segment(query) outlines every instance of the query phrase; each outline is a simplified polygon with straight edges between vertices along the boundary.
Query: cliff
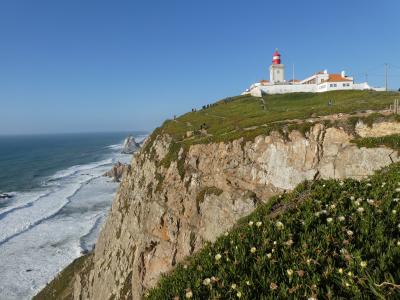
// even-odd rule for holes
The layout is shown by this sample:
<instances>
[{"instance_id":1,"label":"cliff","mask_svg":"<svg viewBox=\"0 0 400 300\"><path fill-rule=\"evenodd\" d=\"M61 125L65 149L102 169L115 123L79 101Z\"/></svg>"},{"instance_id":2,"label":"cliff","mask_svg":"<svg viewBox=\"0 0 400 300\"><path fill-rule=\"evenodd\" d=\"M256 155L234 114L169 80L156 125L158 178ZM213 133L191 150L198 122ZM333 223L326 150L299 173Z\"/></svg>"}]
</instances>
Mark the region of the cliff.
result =
<instances>
[{"instance_id":1,"label":"cliff","mask_svg":"<svg viewBox=\"0 0 400 300\"><path fill-rule=\"evenodd\" d=\"M345 127L328 124L321 119L307 122L307 131L297 129L281 132L275 129L264 134L256 134L251 138L240 137L229 140L186 144L176 142L174 136L164 131L155 131L134 158L122 181L106 222L102 230L93 255L87 257L84 269L77 268L71 280L67 282L74 299L140 299L146 289L154 287L162 273L167 272L186 257L202 248L206 241L213 241L236 223L241 218L252 212L258 205L267 201L272 196L292 189L305 180L324 179L362 178L381 168L399 160L398 152L388 147L378 146L373 148L359 147L352 142L355 138L384 136L400 133L400 124L395 121L381 121L368 126L360 120L352 130ZM202 132L206 137L209 132Z\"/></svg>"}]
</instances>

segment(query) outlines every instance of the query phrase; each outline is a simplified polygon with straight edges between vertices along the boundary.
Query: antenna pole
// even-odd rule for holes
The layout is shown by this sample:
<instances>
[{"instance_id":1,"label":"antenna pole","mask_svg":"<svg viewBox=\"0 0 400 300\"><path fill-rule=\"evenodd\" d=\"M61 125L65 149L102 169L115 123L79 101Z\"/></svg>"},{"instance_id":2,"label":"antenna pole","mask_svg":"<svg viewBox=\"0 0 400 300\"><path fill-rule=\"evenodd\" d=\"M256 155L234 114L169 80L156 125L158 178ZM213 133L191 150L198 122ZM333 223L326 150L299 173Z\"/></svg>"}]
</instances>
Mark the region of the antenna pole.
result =
<instances>
[{"instance_id":1,"label":"antenna pole","mask_svg":"<svg viewBox=\"0 0 400 300\"><path fill-rule=\"evenodd\" d=\"M389 64L385 63L385 91L388 91L388 65Z\"/></svg>"},{"instance_id":2,"label":"antenna pole","mask_svg":"<svg viewBox=\"0 0 400 300\"><path fill-rule=\"evenodd\" d=\"M295 84L295 66L293 63L292 76L292 84Z\"/></svg>"}]
</instances>

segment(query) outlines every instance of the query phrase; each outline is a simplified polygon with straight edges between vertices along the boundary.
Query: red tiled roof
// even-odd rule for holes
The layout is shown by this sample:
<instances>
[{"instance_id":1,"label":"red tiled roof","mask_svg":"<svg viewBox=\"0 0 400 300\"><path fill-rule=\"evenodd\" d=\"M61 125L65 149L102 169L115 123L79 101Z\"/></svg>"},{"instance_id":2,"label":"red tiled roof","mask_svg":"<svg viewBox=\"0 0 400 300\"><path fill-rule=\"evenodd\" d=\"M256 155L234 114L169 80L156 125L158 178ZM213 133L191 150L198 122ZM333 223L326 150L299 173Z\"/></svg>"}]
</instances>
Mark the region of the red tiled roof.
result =
<instances>
[{"instance_id":1,"label":"red tiled roof","mask_svg":"<svg viewBox=\"0 0 400 300\"><path fill-rule=\"evenodd\" d=\"M343 78L341 74L329 74L329 78L324 82L338 82L351 81L353 80L348 79L344 77Z\"/></svg>"}]
</instances>

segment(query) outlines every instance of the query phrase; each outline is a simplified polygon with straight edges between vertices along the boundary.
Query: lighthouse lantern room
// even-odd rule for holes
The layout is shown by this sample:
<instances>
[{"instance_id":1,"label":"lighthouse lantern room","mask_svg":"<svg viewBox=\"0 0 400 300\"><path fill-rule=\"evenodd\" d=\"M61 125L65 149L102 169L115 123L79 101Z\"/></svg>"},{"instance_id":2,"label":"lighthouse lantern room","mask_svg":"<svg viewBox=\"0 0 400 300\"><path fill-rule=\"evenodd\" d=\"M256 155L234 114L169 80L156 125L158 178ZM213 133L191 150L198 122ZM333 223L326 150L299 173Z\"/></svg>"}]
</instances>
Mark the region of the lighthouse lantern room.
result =
<instances>
[{"instance_id":1,"label":"lighthouse lantern room","mask_svg":"<svg viewBox=\"0 0 400 300\"><path fill-rule=\"evenodd\" d=\"M285 75L284 77L285 68L283 64L281 64L281 58L280 54L277 48L273 54L272 64L269 69L270 69L270 82L273 84L280 83L284 83L285 81Z\"/></svg>"}]
</instances>

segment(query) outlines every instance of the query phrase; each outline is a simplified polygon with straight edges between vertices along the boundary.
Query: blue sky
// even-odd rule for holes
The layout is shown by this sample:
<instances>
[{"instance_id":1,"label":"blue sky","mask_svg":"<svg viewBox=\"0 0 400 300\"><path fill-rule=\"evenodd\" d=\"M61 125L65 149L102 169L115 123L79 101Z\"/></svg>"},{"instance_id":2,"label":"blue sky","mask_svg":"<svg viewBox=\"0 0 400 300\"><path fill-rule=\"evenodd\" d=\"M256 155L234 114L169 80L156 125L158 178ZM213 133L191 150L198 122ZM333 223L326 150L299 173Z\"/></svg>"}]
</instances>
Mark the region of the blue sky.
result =
<instances>
[{"instance_id":1,"label":"blue sky","mask_svg":"<svg viewBox=\"0 0 400 300\"><path fill-rule=\"evenodd\" d=\"M364 80L367 71L371 84L383 86L384 62L389 63L390 88L400 88L400 27L398 20L400 0L364 1L350 0L320 1L265 1L203 0L161 1L39 0L0 0L0 134L144 130L151 130L166 119L227 96L238 94L255 81L268 77L268 68L274 48L279 47L289 76L292 64L296 66L296 77L301 78L325 68L332 72L345 71L359 81Z\"/></svg>"}]
</instances>

